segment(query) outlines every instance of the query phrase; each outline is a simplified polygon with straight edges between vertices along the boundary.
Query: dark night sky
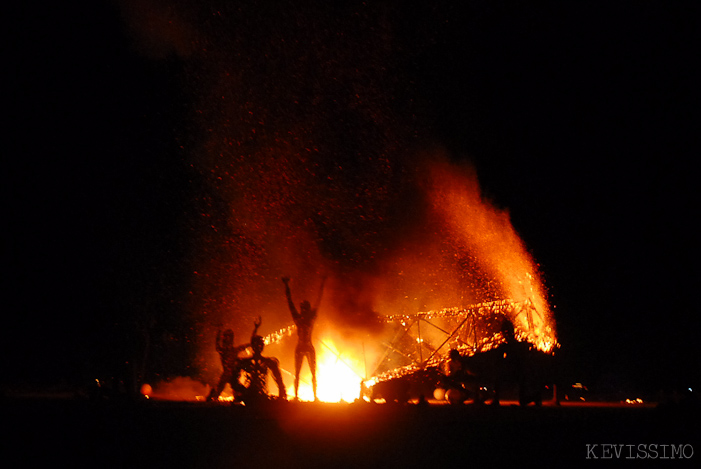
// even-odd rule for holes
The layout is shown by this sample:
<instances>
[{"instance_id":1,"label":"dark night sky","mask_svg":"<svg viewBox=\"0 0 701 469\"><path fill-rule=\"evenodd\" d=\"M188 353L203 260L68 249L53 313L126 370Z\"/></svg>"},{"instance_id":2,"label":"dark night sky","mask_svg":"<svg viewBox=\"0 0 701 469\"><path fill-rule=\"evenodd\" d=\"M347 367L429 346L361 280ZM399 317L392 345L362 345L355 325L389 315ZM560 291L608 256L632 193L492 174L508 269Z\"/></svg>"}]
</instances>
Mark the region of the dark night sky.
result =
<instances>
[{"instance_id":1,"label":"dark night sky","mask_svg":"<svg viewBox=\"0 0 701 469\"><path fill-rule=\"evenodd\" d=\"M692 135L699 122L692 98L696 91L693 15L682 6L660 2L600 2L585 6L571 2L464 1L397 6L396 31L407 57L403 74L422 109L421 122L458 159L472 159L485 193L497 206L508 208L515 226L543 270L555 312L562 349L571 377L605 385L621 382L658 388L667 383L699 386L699 354L695 344L700 324L696 300L698 247L696 170L692 157L698 150ZM5 359L8 379L44 375L47 381L81 379L108 363L116 363L137 327L140 308L152 303L180 317L193 253L187 235L188 202L195 194L187 156L179 147L188 137L188 98L183 91L184 63L175 55L153 59L137 51L116 6L63 7L58 11L34 11L21 17L11 60L16 63L13 87L6 87L11 102L7 216L11 284ZM168 330L181 328L173 318Z\"/></svg>"}]
</instances>

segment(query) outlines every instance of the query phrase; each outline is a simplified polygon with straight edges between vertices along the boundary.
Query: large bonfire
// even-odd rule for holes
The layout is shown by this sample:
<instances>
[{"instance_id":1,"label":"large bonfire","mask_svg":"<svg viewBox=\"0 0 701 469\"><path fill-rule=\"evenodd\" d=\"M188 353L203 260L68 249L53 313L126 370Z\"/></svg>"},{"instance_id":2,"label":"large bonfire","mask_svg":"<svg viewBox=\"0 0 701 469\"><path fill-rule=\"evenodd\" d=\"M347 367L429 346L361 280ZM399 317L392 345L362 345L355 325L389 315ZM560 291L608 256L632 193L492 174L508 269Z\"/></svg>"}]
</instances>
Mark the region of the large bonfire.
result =
<instances>
[{"instance_id":1,"label":"large bonfire","mask_svg":"<svg viewBox=\"0 0 701 469\"><path fill-rule=\"evenodd\" d=\"M372 386L377 382L400 377L425 367L439 366L452 347L468 355L489 350L504 341L499 328L503 320L510 320L515 326L517 338L532 344L534 349L550 353L557 344L551 312L537 266L509 222L508 213L496 209L482 199L472 173L451 165L434 161L430 165L430 181L426 188L431 202L431 221L435 231L412 249L403 249L401 256L391 261L383 276L376 276L371 287L374 304L383 306L373 309L374 315L365 315L362 327L335 323L332 318L342 317L344 303L337 303L337 290L320 309L329 318L320 325L315 338L318 360L319 397L324 401L354 400L360 396L361 385ZM272 350L280 350L284 360L285 342L294 342L295 326L288 326L268 335L266 339ZM483 276L478 284L486 300L473 304L469 291L476 276ZM303 399L312 399L310 379L307 375L302 382L300 394ZM418 298L430 303L435 309L410 310ZM343 277L335 278L336 289L343 291Z\"/></svg>"},{"instance_id":2,"label":"large bonfire","mask_svg":"<svg viewBox=\"0 0 701 469\"><path fill-rule=\"evenodd\" d=\"M220 366L213 342L217 329L232 327L238 343L247 342L254 319L263 316L262 334L270 334L264 354L279 357L286 383L292 383L295 334L279 278L290 275L296 301L314 296L322 277L329 276L313 338L318 356L319 398L330 401L357 398L360 382L398 368L423 365L428 358L437 359L453 346L476 350L492 340L494 330L478 325L488 322L479 305L509 304L498 312L513 322L520 336L545 351L556 343L554 324L539 269L512 226L507 212L496 208L483 198L475 173L467 165L450 162L421 118L424 112L409 74L413 51L402 46L391 8L364 1L340 10L332 7L305 8L286 3L274 9L260 9L258 5L215 1L162 4L158 2L126 2L125 14L148 54L175 55L185 64L184 93L190 125L180 143L191 166L194 203L191 229L195 256L191 306L200 353L193 368L201 370L201 380L215 383ZM310 378L305 364L301 391L308 399ZM454 328L467 317L473 317L476 326ZM393 340L398 327L403 328L402 339Z\"/></svg>"}]
</instances>

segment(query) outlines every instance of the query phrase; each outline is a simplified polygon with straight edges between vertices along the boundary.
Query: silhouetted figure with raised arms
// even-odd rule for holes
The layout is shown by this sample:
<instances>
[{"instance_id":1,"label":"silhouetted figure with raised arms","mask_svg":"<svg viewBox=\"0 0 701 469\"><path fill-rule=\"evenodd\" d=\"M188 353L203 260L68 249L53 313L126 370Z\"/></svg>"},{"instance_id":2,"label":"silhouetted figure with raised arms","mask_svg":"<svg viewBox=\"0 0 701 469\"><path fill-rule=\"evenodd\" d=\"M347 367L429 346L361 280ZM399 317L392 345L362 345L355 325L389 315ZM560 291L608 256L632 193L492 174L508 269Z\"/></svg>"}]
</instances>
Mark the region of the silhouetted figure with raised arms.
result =
<instances>
[{"instance_id":1,"label":"silhouetted figure with raised arms","mask_svg":"<svg viewBox=\"0 0 701 469\"><path fill-rule=\"evenodd\" d=\"M318 298L313 308L307 299L301 302L299 312L296 308L292 299L289 285L290 277L283 277L282 280L285 285L285 289L289 307L294 322L297 328L298 340L295 351L295 379L294 383L295 395L295 399L298 399L299 376L302 364L306 356L312 376L312 383L314 398L317 401L316 359L315 349L312 342L312 333L314 324L317 317L317 310L320 303L326 278L322 280Z\"/></svg>"},{"instance_id":2,"label":"silhouetted figure with raised arms","mask_svg":"<svg viewBox=\"0 0 701 469\"><path fill-rule=\"evenodd\" d=\"M221 329L217 331L216 342L216 351L219 353L223 369L220 379L216 387L212 389L208 397L209 400L217 400L227 383L229 383L235 395L242 391L241 386L238 380L239 376L238 355L251 345L249 344L243 344L238 346L234 346L234 333L232 329L227 329L222 333ZM254 335L261 323L260 316L255 323Z\"/></svg>"},{"instance_id":3,"label":"silhouetted figure with raised arms","mask_svg":"<svg viewBox=\"0 0 701 469\"><path fill-rule=\"evenodd\" d=\"M243 389L242 394L242 399L245 403L252 404L270 399L267 387L267 376L269 371L272 373L278 388L278 397L285 400L287 396L279 365L279 361L273 357L265 357L261 355L265 345L263 337L256 334L257 328L261 323L258 322L251 338L251 347L254 354L250 357L241 359L239 363L240 370L244 372L248 383Z\"/></svg>"}]
</instances>

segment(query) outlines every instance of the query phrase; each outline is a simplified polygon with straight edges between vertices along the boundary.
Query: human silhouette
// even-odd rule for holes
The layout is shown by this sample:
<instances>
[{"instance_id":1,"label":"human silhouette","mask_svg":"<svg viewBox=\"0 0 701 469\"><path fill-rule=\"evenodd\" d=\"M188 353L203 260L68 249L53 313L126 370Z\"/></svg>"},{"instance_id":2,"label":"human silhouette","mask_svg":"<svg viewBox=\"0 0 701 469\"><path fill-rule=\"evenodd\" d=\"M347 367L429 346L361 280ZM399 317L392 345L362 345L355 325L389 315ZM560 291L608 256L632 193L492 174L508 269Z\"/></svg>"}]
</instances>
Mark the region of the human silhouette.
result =
<instances>
[{"instance_id":1,"label":"human silhouette","mask_svg":"<svg viewBox=\"0 0 701 469\"><path fill-rule=\"evenodd\" d=\"M242 400L246 403L254 403L269 399L267 384L267 376L269 371L272 373L278 388L278 397L285 400L287 396L279 365L279 361L273 357L264 357L262 353L265 344L263 337L256 334L255 329L251 339L251 347L254 354L250 357L239 360L239 369L245 373L247 380L247 384L242 391Z\"/></svg>"},{"instance_id":2,"label":"human silhouette","mask_svg":"<svg viewBox=\"0 0 701 469\"><path fill-rule=\"evenodd\" d=\"M239 382L238 355L251 345L249 344L242 344L234 347L234 333L232 329L227 329L222 333L221 329L217 331L216 342L216 350L220 355L223 371L216 387L212 389L207 400L217 400L227 383L229 383L235 395L241 391L241 386ZM261 323L260 316L255 323L254 335Z\"/></svg>"},{"instance_id":3,"label":"human silhouette","mask_svg":"<svg viewBox=\"0 0 701 469\"><path fill-rule=\"evenodd\" d=\"M475 374L469 369L468 364L467 357L462 356L457 349L451 349L446 362L446 370L445 375L446 383L449 388L453 388L473 395L475 404L479 402L479 388Z\"/></svg>"},{"instance_id":4,"label":"human silhouette","mask_svg":"<svg viewBox=\"0 0 701 469\"><path fill-rule=\"evenodd\" d=\"M297 310L291 296L289 284L290 277L283 277L282 280L285 285L285 290L289 308L294 322L297 328L298 340L295 350L295 377L294 381L295 399L298 399L299 375L304 358L306 357L311 372L314 400L317 400L316 357L315 349L312 342L312 333L317 314L318 307L321 300L326 277L322 281L319 294L314 306L312 307L309 301L305 300L300 303L300 311Z\"/></svg>"},{"instance_id":5,"label":"human silhouette","mask_svg":"<svg viewBox=\"0 0 701 469\"><path fill-rule=\"evenodd\" d=\"M525 369L529 345L527 342L519 342L516 337L513 323L508 320L504 320L501 327L501 332L506 341L497 347L498 364L497 364L494 399L492 404L496 406L500 405L500 399L505 386L509 384L514 384L518 387L519 399L520 404L525 406Z\"/></svg>"}]
</instances>

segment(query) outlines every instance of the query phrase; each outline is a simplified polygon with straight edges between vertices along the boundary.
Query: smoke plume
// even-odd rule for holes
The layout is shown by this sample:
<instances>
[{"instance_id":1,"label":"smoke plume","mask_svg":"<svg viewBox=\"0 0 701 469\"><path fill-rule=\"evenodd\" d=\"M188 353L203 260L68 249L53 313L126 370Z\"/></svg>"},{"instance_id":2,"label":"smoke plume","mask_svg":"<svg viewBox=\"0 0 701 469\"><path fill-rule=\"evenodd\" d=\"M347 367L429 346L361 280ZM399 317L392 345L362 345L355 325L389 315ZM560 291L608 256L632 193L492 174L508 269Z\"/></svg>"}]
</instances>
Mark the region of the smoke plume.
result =
<instances>
[{"instance_id":1,"label":"smoke plume","mask_svg":"<svg viewBox=\"0 0 701 469\"><path fill-rule=\"evenodd\" d=\"M533 301L546 323L550 320L546 295L537 268L504 212L483 201L476 176L467 164L454 165L423 128L406 69L412 53L402 49L390 7L355 1L338 8L327 4L300 8L287 1L267 10L255 2L152 2L124 2L126 14L145 53L153 57L176 54L184 65L183 85L191 114L182 145L192 163L196 196L192 232L196 254L192 308L203 336L203 362L216 363L211 340L217 327L234 327L238 342L246 341L255 316L263 316L263 334L291 324L280 277L290 276L294 302L316 298L323 276L328 278L320 310L319 328L330 327L348 337L378 332L377 314L411 313L506 298Z\"/></svg>"}]
</instances>

